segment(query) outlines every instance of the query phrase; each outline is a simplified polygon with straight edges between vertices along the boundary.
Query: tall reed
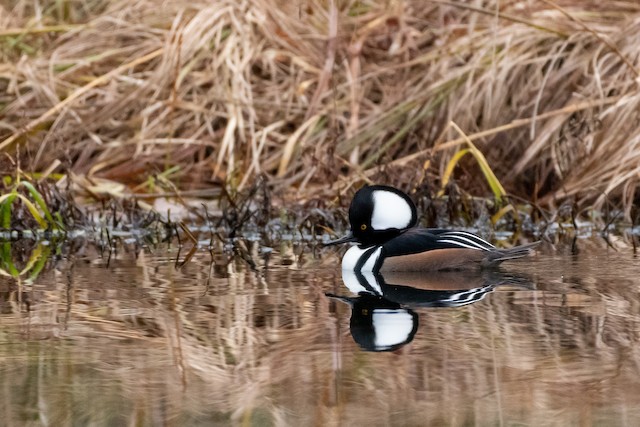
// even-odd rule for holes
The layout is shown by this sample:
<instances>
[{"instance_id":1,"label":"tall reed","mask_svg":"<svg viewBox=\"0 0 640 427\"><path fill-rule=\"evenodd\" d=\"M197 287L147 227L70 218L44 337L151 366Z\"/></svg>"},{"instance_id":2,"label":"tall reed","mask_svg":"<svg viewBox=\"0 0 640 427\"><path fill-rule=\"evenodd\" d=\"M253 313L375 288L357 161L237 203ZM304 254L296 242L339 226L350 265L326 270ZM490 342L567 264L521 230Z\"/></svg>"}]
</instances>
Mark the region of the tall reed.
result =
<instances>
[{"instance_id":1,"label":"tall reed","mask_svg":"<svg viewBox=\"0 0 640 427\"><path fill-rule=\"evenodd\" d=\"M608 200L618 200L628 213L636 197L640 164L638 44L640 40L640 5L635 1L560 1L470 2L435 0L281 1L273 0L165 1L161 9L151 0L118 0L66 2L44 1L37 10L30 1L17 0L3 7L0 22L1 88L0 149L32 171L43 171L59 160L59 170L85 176L107 178L132 186L171 169L174 184L183 189L226 183L241 188L262 172L275 184L297 187L302 195L336 180L375 177L380 166L390 165L414 180L439 179L462 140L449 124L452 120L472 139L508 192L550 206L569 197L599 207ZM481 173L472 163L461 163L455 174L468 191L490 195L486 182L463 179ZM432 160L426 174L422 169L425 160Z\"/></svg>"}]
</instances>

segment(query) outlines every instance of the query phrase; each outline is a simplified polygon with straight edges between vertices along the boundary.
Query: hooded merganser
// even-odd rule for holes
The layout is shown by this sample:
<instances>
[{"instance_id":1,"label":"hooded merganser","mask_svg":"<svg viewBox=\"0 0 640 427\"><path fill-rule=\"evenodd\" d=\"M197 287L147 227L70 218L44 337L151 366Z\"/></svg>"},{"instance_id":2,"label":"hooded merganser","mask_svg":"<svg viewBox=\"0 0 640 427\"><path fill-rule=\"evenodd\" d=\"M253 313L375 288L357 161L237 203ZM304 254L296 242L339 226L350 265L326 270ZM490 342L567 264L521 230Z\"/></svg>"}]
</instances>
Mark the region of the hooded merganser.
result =
<instances>
[{"instance_id":1,"label":"hooded merganser","mask_svg":"<svg viewBox=\"0 0 640 427\"><path fill-rule=\"evenodd\" d=\"M413 309L465 306L479 301L498 287L503 285L525 289L533 289L533 283L526 276L507 274L496 270L483 272L479 274L469 271L437 272L427 275L414 272L394 272L385 274L369 272L342 270L342 279L348 289L358 296L341 296L330 293L324 295L348 304L351 308L350 330L353 338L365 351L385 351L396 350L412 341L418 328L419 318Z\"/></svg>"},{"instance_id":2,"label":"hooded merganser","mask_svg":"<svg viewBox=\"0 0 640 427\"><path fill-rule=\"evenodd\" d=\"M355 297L347 297L330 294L325 294L330 298L336 299L349 305L352 310L349 329L354 340L363 350L380 352L396 350L412 341L418 329L419 321L418 314L409 308L388 300L378 295L367 293L362 293Z\"/></svg>"},{"instance_id":3,"label":"hooded merganser","mask_svg":"<svg viewBox=\"0 0 640 427\"><path fill-rule=\"evenodd\" d=\"M470 232L435 228L417 228L417 211L415 205L408 195L393 187L378 185L364 187L356 192L349 209L349 218L351 231L346 237L326 243L330 245L351 242L359 243L347 250L342 261L342 269L357 271L431 271L477 269L494 267L506 260L519 258L529 255L538 242L506 249L500 249Z\"/></svg>"},{"instance_id":4,"label":"hooded merganser","mask_svg":"<svg viewBox=\"0 0 640 427\"><path fill-rule=\"evenodd\" d=\"M524 275L508 274L498 270L486 270L479 273L469 270L447 271L435 271L428 275L424 275L419 272L395 272L379 273L343 270L342 275L343 282L351 292L360 295L367 293L381 297L389 301L414 309L418 308L459 307L477 302L481 300L498 287L505 286L521 289L533 289L533 282Z\"/></svg>"}]
</instances>

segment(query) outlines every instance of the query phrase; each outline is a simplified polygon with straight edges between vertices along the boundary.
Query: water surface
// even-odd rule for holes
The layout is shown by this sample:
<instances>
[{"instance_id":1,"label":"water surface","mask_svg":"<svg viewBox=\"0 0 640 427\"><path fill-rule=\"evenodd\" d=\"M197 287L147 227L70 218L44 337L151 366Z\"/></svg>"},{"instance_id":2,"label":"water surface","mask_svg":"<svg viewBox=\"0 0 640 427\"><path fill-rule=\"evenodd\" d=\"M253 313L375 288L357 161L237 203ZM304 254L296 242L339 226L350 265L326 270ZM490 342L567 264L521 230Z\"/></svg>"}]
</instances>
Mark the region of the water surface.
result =
<instances>
[{"instance_id":1,"label":"water surface","mask_svg":"<svg viewBox=\"0 0 640 427\"><path fill-rule=\"evenodd\" d=\"M362 306L342 280L338 252L286 245L271 253L249 242L241 257L200 251L184 266L176 267L176 249L118 253L107 259L91 253L56 259L33 281L3 277L0 282L0 407L5 425L276 425L280 426L321 425L415 426L430 425L640 425L640 270L632 249L620 243L616 252L602 240L579 240L573 251L570 245L546 246L536 258L504 266L508 274L482 278L425 276L424 281L394 278L383 284L379 295L372 291L374 305L391 297L391 306ZM377 319L377 335L370 335L373 318ZM424 293L427 286L441 294ZM454 290L471 291L461 296Z\"/></svg>"}]
</instances>

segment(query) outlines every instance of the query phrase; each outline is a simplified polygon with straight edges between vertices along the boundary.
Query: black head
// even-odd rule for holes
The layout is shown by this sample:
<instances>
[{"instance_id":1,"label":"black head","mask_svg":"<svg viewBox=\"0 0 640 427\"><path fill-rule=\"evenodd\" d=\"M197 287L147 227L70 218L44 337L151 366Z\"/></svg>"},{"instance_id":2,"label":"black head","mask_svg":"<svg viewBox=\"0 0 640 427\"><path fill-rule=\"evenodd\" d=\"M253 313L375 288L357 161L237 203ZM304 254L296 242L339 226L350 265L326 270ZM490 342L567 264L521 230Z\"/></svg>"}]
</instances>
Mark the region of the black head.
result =
<instances>
[{"instance_id":1,"label":"black head","mask_svg":"<svg viewBox=\"0 0 640 427\"><path fill-rule=\"evenodd\" d=\"M344 297L329 293L325 294L328 298L336 299L351 306L350 332L354 340L364 351L392 351L398 349L412 341L417 331L419 324L419 318L416 312L397 303L389 301L382 297L362 291L355 297Z\"/></svg>"},{"instance_id":2,"label":"black head","mask_svg":"<svg viewBox=\"0 0 640 427\"><path fill-rule=\"evenodd\" d=\"M349 208L349 218L351 229L351 233L345 237L326 243L326 245L333 245L350 242L357 242L366 246L381 244L398 235L417 224L417 211L415 205L408 195L396 188L380 185L366 186L356 192Z\"/></svg>"},{"instance_id":3,"label":"black head","mask_svg":"<svg viewBox=\"0 0 640 427\"><path fill-rule=\"evenodd\" d=\"M410 309L402 307L398 304L390 302L381 297L365 294L360 294L353 304L350 322L350 331L354 341L365 351L393 351L407 344L412 341L418 329L419 319L417 313Z\"/></svg>"},{"instance_id":4,"label":"black head","mask_svg":"<svg viewBox=\"0 0 640 427\"><path fill-rule=\"evenodd\" d=\"M359 242L366 245L381 243L416 225L417 221L417 211L415 205L408 195L396 188L379 185L362 187L354 196L349 209L349 219L353 236Z\"/></svg>"}]
</instances>

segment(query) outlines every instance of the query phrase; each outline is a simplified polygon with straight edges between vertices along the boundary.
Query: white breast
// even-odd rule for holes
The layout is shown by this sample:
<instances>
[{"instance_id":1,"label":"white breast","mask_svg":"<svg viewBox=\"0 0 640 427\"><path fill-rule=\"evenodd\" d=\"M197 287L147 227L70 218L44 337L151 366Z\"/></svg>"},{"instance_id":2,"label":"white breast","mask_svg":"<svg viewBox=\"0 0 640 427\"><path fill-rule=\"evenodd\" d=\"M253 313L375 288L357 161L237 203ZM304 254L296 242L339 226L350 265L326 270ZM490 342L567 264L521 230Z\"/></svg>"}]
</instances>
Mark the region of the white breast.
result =
<instances>
[{"instance_id":1,"label":"white breast","mask_svg":"<svg viewBox=\"0 0 640 427\"><path fill-rule=\"evenodd\" d=\"M365 256L365 253L372 248L361 249L357 246L352 246L345 254L342 260L342 269L354 271L356 267L362 256ZM367 260L359 271L366 272L374 271L373 270L380 255L382 247L379 247L369 255Z\"/></svg>"},{"instance_id":2,"label":"white breast","mask_svg":"<svg viewBox=\"0 0 640 427\"><path fill-rule=\"evenodd\" d=\"M363 292L378 295L382 295L382 290L375 276L372 272L362 272L361 279L355 274L355 271L343 269L342 272L342 278L345 285L352 293L359 294Z\"/></svg>"}]
</instances>

